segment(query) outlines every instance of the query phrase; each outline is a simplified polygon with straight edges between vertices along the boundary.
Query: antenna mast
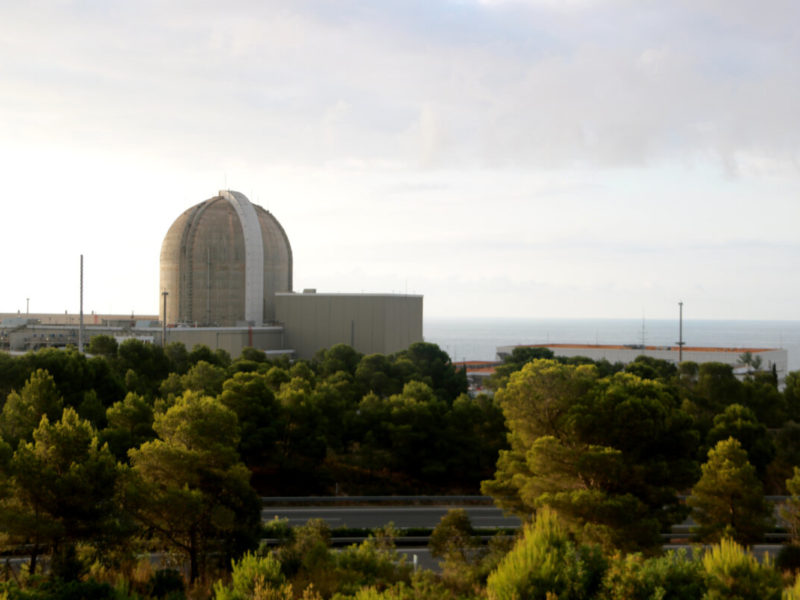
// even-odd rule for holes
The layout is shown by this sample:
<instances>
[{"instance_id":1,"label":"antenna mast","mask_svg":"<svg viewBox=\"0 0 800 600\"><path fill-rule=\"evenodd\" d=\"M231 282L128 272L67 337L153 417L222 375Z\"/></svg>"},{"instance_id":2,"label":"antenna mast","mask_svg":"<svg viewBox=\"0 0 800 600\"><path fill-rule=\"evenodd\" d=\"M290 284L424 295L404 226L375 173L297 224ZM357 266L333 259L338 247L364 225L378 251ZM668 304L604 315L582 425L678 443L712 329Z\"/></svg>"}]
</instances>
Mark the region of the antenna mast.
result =
<instances>
[{"instance_id":1,"label":"antenna mast","mask_svg":"<svg viewBox=\"0 0 800 600\"><path fill-rule=\"evenodd\" d=\"M163 304L163 309L162 332L162 348L166 348L167 322L167 299L168 293L165 289L163 292L162 290Z\"/></svg>"},{"instance_id":2,"label":"antenna mast","mask_svg":"<svg viewBox=\"0 0 800 600\"><path fill-rule=\"evenodd\" d=\"M679 307L679 339L677 343L679 350L679 363L683 361L683 346L686 344L683 340L682 327L682 314L683 302L681 301L678 303Z\"/></svg>"},{"instance_id":3,"label":"antenna mast","mask_svg":"<svg viewBox=\"0 0 800 600\"><path fill-rule=\"evenodd\" d=\"M83 288L84 268L83 253L80 256L80 298L79 321L78 350L78 351L82 353L84 349L83 340L84 342L83 304Z\"/></svg>"}]
</instances>

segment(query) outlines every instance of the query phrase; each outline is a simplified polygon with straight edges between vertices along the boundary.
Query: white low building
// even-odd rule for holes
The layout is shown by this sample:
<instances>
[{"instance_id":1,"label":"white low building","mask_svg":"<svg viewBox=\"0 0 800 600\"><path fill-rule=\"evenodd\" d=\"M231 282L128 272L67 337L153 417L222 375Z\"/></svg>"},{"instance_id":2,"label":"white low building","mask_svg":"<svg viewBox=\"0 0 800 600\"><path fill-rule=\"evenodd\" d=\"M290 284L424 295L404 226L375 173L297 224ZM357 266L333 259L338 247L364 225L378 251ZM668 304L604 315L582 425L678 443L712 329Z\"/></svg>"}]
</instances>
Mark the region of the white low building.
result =
<instances>
[{"instance_id":1,"label":"white low building","mask_svg":"<svg viewBox=\"0 0 800 600\"><path fill-rule=\"evenodd\" d=\"M761 348L733 348L684 346L681 353L679 346L610 345L575 344L530 344L522 347L550 349L556 356L569 357L583 356L596 361L605 359L612 363L619 362L626 364L634 361L637 357L642 355L675 363L684 362L693 362L697 363L718 362L731 365L736 368L747 369L742 363L743 356L749 353L757 362L760 358L759 370L772 370L774 364L780 382L784 379L788 368L788 353L787 349ZM503 346L497 348L497 358L503 361L517 346Z\"/></svg>"}]
</instances>

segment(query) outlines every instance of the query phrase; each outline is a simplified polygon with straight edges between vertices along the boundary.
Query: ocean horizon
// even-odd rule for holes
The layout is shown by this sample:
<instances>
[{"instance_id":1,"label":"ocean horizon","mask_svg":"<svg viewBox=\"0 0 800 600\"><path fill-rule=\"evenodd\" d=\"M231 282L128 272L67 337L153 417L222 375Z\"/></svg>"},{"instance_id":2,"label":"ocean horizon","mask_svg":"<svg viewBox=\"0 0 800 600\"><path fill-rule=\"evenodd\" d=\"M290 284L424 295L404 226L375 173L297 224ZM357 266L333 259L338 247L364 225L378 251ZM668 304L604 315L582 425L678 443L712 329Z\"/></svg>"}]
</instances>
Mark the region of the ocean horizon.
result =
<instances>
[{"instance_id":1,"label":"ocean horizon","mask_svg":"<svg viewBox=\"0 0 800 600\"><path fill-rule=\"evenodd\" d=\"M677 319L530 319L508 318L424 318L423 331L425 341L438 344L454 361L473 360L495 360L497 346L529 344L566 343L579 344L618 344L675 345L679 337L679 324ZM687 346L699 346L745 348L779 348L788 350L788 371L800 370L800 321L774 320L721 320L683 319L683 340Z\"/></svg>"}]
</instances>

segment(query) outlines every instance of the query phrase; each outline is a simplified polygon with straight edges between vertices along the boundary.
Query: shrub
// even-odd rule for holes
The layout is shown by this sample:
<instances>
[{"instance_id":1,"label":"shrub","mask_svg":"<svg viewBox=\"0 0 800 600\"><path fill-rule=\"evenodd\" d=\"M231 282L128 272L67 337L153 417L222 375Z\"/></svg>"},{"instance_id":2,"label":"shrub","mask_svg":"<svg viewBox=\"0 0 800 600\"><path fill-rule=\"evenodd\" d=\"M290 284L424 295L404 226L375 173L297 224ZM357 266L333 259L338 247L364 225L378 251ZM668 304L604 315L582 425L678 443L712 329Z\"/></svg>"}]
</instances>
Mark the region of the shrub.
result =
<instances>
[{"instance_id":1,"label":"shrub","mask_svg":"<svg viewBox=\"0 0 800 600\"><path fill-rule=\"evenodd\" d=\"M343 592L353 592L359 588L366 586L373 586L384 587L409 578L410 568L392 547L388 548L381 547L379 541L371 537L358 545L352 545L335 554L336 564L340 582L339 589Z\"/></svg>"},{"instance_id":2,"label":"shrub","mask_svg":"<svg viewBox=\"0 0 800 600\"><path fill-rule=\"evenodd\" d=\"M782 584L780 575L773 567L770 560L765 556L762 564L740 545L729 539L723 539L720 543L707 550L701 560L708 577L708 590L706 596L707 600L780 600L781 596Z\"/></svg>"},{"instance_id":3,"label":"shrub","mask_svg":"<svg viewBox=\"0 0 800 600\"><path fill-rule=\"evenodd\" d=\"M663 556L646 559L639 554L632 554L621 557L617 556L611 562L605 577L601 599L606 600L648 600L652 599L667 600L701 600L706 590L705 574L699 561L688 559L685 550L677 553L670 552Z\"/></svg>"},{"instance_id":4,"label":"shrub","mask_svg":"<svg viewBox=\"0 0 800 600\"><path fill-rule=\"evenodd\" d=\"M281 563L271 556L260 557L248 552L238 561L233 561L230 586L226 586L219 582L214 586L215 597L219 600L248 600L255 597L257 588L262 594L271 588L280 590L285 582L284 577L281 572Z\"/></svg>"},{"instance_id":5,"label":"shrub","mask_svg":"<svg viewBox=\"0 0 800 600\"><path fill-rule=\"evenodd\" d=\"M555 596L560 600L579 600L593 598L599 589L607 564L598 548L585 545L576 546L570 539L554 512L546 508L539 512L534 522L525 526L523 537L500 563L496 571L489 576L487 584L488 597L492 600L513 600L523 598L533 600L541 600Z\"/></svg>"},{"instance_id":6,"label":"shrub","mask_svg":"<svg viewBox=\"0 0 800 600\"><path fill-rule=\"evenodd\" d=\"M800 573L795 578L790 587L786 588L783 593L782 600L800 600Z\"/></svg>"},{"instance_id":7,"label":"shrub","mask_svg":"<svg viewBox=\"0 0 800 600\"><path fill-rule=\"evenodd\" d=\"M380 590L373 586L361 588L352 596L339 594L333 595L333 600L460 600L469 600L470 596L465 596L454 591L442 583L436 575L429 571L421 571L414 574L409 582L399 582L388 588Z\"/></svg>"},{"instance_id":8,"label":"shrub","mask_svg":"<svg viewBox=\"0 0 800 600\"><path fill-rule=\"evenodd\" d=\"M276 557L281 565L283 574L290 578L299 573L328 569L332 560L329 549L331 541L331 531L329 525L321 519L310 519L305 525L293 528L290 535L275 552Z\"/></svg>"},{"instance_id":9,"label":"shrub","mask_svg":"<svg viewBox=\"0 0 800 600\"><path fill-rule=\"evenodd\" d=\"M21 589L13 582L0 584L0 599L5 600L125 600L126 596L120 596L111 585L90 580L84 582L80 581L65 582L59 579L48 579L40 582L40 585L34 585Z\"/></svg>"}]
</instances>

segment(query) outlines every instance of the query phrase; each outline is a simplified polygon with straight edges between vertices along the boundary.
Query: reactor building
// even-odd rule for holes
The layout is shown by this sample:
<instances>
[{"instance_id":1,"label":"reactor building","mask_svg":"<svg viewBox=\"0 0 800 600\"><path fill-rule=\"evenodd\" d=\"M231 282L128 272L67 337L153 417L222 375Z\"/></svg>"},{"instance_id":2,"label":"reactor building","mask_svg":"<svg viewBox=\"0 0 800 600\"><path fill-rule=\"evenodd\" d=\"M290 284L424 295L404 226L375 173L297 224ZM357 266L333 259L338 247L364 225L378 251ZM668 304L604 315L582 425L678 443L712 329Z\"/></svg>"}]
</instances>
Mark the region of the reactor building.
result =
<instances>
[{"instance_id":1,"label":"reactor building","mask_svg":"<svg viewBox=\"0 0 800 600\"><path fill-rule=\"evenodd\" d=\"M275 322L275 293L292 291L292 252L288 237L277 219L262 207L252 204L243 194L233 191L221 191L217 195L186 210L170 227L162 244L160 259L160 289L166 293L166 316L162 302L159 317L172 324L207 327L211 326L256 325Z\"/></svg>"}]
</instances>

